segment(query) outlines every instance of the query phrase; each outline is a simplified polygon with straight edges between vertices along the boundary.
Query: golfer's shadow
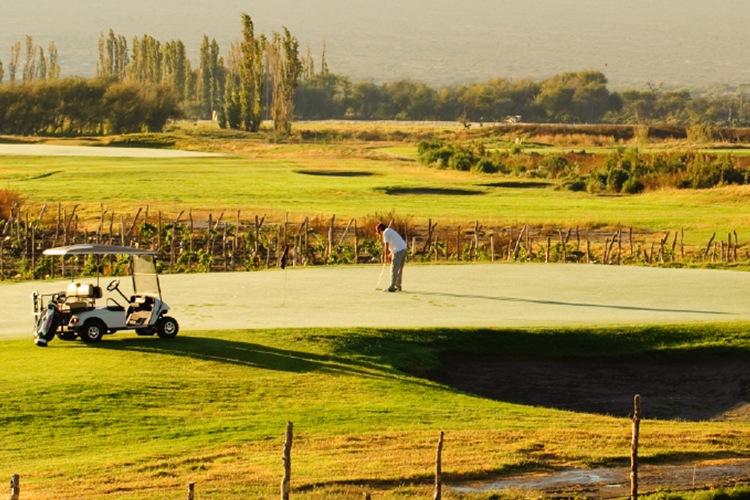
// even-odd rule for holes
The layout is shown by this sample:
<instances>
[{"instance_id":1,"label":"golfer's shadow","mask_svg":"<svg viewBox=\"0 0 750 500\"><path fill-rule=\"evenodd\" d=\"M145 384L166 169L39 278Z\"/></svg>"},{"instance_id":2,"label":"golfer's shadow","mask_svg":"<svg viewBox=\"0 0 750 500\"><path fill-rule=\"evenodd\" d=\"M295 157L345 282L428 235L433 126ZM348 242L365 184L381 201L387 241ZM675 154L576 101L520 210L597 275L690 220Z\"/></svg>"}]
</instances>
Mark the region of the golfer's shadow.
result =
<instances>
[{"instance_id":1,"label":"golfer's shadow","mask_svg":"<svg viewBox=\"0 0 750 500\"><path fill-rule=\"evenodd\" d=\"M411 290L402 292L413 295L437 296L466 299L487 300L501 302L517 302L544 305L587 308L597 308L638 311L645 312L662 312L686 314L729 315L733 313L721 311L662 308L635 306L590 303L580 302L571 302L555 300L530 299L471 294L461 294L442 292Z\"/></svg>"}]
</instances>

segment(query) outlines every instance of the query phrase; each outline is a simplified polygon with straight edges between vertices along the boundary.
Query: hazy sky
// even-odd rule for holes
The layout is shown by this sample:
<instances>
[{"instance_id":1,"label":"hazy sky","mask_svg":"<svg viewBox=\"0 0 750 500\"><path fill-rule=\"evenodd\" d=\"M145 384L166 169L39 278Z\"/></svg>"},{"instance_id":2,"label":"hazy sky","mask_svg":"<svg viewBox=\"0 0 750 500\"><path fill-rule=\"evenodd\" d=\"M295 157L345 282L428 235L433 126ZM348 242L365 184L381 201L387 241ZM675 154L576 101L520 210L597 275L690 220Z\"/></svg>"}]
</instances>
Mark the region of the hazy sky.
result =
<instances>
[{"instance_id":1,"label":"hazy sky","mask_svg":"<svg viewBox=\"0 0 750 500\"><path fill-rule=\"evenodd\" d=\"M408 77L439 86L498 77L539 79L565 71L592 69L604 71L613 87L642 87L648 83L695 87L717 82L731 84L750 83L748 20L750 16L750 1L740 0L484 0L224 0L1 0L0 61L7 65L11 44L29 35L43 48L52 40L57 44L63 75L91 76L95 73L98 35L111 29L129 39L146 34L163 41L178 39L184 42L192 62L197 65L197 53L203 34L216 39L225 55L230 42L239 39L241 32L240 13L247 12L255 22L257 32L269 34L285 26L299 39L303 52L309 47L318 62L324 40L330 70L357 80L390 81Z\"/></svg>"}]
</instances>

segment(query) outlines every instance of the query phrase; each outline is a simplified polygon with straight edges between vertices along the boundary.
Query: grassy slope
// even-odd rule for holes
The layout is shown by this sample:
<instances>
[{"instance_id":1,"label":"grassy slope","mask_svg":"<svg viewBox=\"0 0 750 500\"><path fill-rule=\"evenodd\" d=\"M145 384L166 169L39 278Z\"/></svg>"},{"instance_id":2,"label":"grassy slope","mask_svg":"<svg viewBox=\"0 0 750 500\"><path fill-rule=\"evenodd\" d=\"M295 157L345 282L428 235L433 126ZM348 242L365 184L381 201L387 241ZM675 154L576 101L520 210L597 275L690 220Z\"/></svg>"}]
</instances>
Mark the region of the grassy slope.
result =
<instances>
[{"instance_id":1,"label":"grassy slope","mask_svg":"<svg viewBox=\"0 0 750 500\"><path fill-rule=\"evenodd\" d=\"M330 498L360 496L364 489L408 497L429 495L437 433L445 430L444 471L449 482L548 467L626 464L629 451L630 420L509 404L475 397L407 374L401 369L435 370L440 352L497 352L559 356L584 352L593 356L637 355L655 351L692 353L750 349L747 324L711 327L669 327L633 329L519 330L289 330L192 333L167 342L154 338L115 336L92 348L77 342L55 341L49 349L38 349L29 341L0 341L0 386L4 387L0 417L0 475L21 474L25 493L32 498L181 498L188 481L195 481L202 497L276 498L282 471L279 459L286 421L294 422L293 487L297 498ZM641 454L646 462L750 455L750 422L646 422L642 425Z\"/></svg>"},{"instance_id":2,"label":"grassy slope","mask_svg":"<svg viewBox=\"0 0 750 500\"><path fill-rule=\"evenodd\" d=\"M26 198L25 206L33 219L47 202L47 217L54 221L59 201L68 215L76 204L77 214L95 229L103 206L108 209L107 218L115 213L115 224L124 214L131 221L138 208L149 208L149 213L164 212L167 221L182 211L192 210L195 217L218 216L222 211L233 220L238 209L246 219L265 214L279 221L288 213L294 222L307 216L329 218L333 213L341 220L391 212L425 225L428 217L445 225L453 223L495 225L548 224L565 227L629 227L656 232L686 230L686 243L704 243L714 231L721 238L734 230L741 234L750 223L746 208L750 193L750 187L728 187L702 191L657 191L635 196L600 196L556 190L490 186L502 179L496 176L430 169L407 159L401 146L397 155L374 151L369 143L329 145L273 145L250 143L236 155L223 158L176 159L3 157L0 161L0 171L6 187L20 191ZM415 194L387 195L385 188L461 189L481 193L476 195ZM358 176L304 175L304 171L355 172L372 174Z\"/></svg>"}]
</instances>

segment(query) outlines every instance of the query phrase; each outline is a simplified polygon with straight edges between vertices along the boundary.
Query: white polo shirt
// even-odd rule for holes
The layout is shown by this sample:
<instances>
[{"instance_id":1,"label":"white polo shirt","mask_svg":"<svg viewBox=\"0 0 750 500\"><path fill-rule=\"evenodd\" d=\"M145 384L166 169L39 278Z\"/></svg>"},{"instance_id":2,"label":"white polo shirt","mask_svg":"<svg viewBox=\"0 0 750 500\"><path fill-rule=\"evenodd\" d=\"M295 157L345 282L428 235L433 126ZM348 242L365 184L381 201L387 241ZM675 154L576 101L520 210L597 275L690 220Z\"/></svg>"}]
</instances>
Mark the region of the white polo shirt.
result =
<instances>
[{"instance_id":1,"label":"white polo shirt","mask_svg":"<svg viewBox=\"0 0 750 500\"><path fill-rule=\"evenodd\" d=\"M384 243L388 245L390 249L391 253L394 253L407 249L407 245L403 238L394 230L391 228L386 228L383 233L383 239Z\"/></svg>"}]
</instances>

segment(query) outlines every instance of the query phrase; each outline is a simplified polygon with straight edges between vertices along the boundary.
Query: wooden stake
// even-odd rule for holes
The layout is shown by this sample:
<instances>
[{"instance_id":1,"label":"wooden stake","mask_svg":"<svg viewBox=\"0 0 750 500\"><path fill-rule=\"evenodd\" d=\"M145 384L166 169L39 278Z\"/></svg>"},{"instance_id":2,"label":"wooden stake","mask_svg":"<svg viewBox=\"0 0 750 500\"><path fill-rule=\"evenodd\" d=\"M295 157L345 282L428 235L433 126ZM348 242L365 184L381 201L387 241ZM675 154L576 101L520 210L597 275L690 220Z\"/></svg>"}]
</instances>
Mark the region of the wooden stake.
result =
<instances>
[{"instance_id":1,"label":"wooden stake","mask_svg":"<svg viewBox=\"0 0 750 500\"><path fill-rule=\"evenodd\" d=\"M10 500L19 500L20 496L20 478L18 474L14 474L11 479L10 484L11 491Z\"/></svg>"},{"instance_id":2,"label":"wooden stake","mask_svg":"<svg viewBox=\"0 0 750 500\"><path fill-rule=\"evenodd\" d=\"M293 436L293 422L287 422L284 447L282 459L284 468L284 475L281 484L281 500L289 500L290 491L291 469L291 452Z\"/></svg>"},{"instance_id":3,"label":"wooden stake","mask_svg":"<svg viewBox=\"0 0 750 500\"><path fill-rule=\"evenodd\" d=\"M356 219L353 220L354 224L353 230L354 232L354 264L359 264L358 253L359 239L357 227L357 223Z\"/></svg>"},{"instance_id":4,"label":"wooden stake","mask_svg":"<svg viewBox=\"0 0 750 500\"><path fill-rule=\"evenodd\" d=\"M632 428L631 453L631 466L630 470L631 488L631 500L637 500L638 496L638 455L639 429L641 416L640 401L640 395L634 395L634 410Z\"/></svg>"},{"instance_id":5,"label":"wooden stake","mask_svg":"<svg viewBox=\"0 0 750 500\"><path fill-rule=\"evenodd\" d=\"M435 489L434 493L433 500L441 500L442 496L442 452L444 436L444 432L441 430L439 437L436 456L435 477Z\"/></svg>"}]
</instances>

